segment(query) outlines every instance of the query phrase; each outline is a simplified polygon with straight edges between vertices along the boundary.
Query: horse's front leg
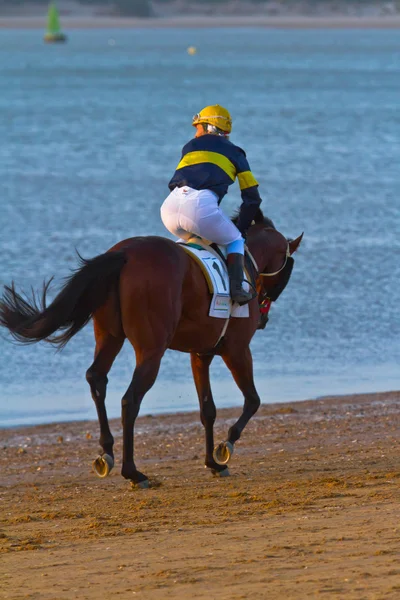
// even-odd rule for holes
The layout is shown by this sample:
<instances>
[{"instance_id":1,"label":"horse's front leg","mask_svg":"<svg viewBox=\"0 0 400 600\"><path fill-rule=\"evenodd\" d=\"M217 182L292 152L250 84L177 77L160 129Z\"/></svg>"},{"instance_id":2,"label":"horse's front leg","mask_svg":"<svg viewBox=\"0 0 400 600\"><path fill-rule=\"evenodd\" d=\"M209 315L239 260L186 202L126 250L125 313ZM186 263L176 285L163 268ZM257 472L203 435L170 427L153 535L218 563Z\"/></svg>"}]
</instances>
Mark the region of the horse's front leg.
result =
<instances>
[{"instance_id":1,"label":"horse's front leg","mask_svg":"<svg viewBox=\"0 0 400 600\"><path fill-rule=\"evenodd\" d=\"M231 372L236 383L244 396L244 407L241 415L228 431L228 439L215 447L213 454L214 460L219 464L224 465L228 463L232 455L235 442L239 439L243 430L251 418L257 411L261 402L254 385L252 356L249 346L245 350L238 348L230 350L222 355L223 360Z\"/></svg>"},{"instance_id":2,"label":"horse's front leg","mask_svg":"<svg viewBox=\"0 0 400 600\"><path fill-rule=\"evenodd\" d=\"M214 443L214 433L213 429L216 416L216 409L210 385L209 370L210 365L214 357L213 355L202 355L191 353L191 365L195 384L199 400L201 421L205 429L206 454L205 459L205 466L211 469L214 475L223 476L229 475L229 469L224 465L220 465L216 463L213 457Z\"/></svg>"}]
</instances>

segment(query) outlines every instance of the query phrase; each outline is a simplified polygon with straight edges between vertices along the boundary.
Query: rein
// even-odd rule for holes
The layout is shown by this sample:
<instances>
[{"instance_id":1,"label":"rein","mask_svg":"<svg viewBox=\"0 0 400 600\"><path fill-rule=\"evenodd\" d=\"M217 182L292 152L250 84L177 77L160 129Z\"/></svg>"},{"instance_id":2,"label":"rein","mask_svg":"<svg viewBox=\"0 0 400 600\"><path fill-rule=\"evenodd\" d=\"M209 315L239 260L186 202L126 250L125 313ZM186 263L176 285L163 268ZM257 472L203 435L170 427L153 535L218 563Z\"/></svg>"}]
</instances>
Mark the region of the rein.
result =
<instances>
[{"instance_id":1,"label":"rein","mask_svg":"<svg viewBox=\"0 0 400 600\"><path fill-rule=\"evenodd\" d=\"M269 273L259 272L259 269L257 264L254 258L249 250L247 246L246 245L246 250L251 260L251 261L257 272L259 277L272 277L278 274L286 267L287 261L290 256L290 249L289 242L287 242L287 246L285 259L283 264L281 268L273 273Z\"/></svg>"}]
</instances>

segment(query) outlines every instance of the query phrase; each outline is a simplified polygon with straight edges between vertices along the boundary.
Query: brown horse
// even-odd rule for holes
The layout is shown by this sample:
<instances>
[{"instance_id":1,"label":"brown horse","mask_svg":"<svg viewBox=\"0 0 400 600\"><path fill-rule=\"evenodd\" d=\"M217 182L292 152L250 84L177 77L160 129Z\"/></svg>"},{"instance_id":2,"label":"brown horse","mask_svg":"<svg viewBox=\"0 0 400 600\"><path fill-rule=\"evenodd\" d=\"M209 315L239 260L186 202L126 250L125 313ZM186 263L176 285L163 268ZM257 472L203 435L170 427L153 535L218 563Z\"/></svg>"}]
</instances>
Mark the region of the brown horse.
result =
<instances>
[{"instance_id":1,"label":"brown horse","mask_svg":"<svg viewBox=\"0 0 400 600\"><path fill-rule=\"evenodd\" d=\"M268 297L275 301L288 282L293 264L291 256L299 246L302 236L289 243L259 211L255 223L248 231L247 244L257 264L256 285L258 296L249 305L250 318L231 318L223 338L219 341L226 320L208 317L210 297L206 281L197 263L176 243L162 237L137 237L120 242L106 253L85 262L69 279L53 302L46 308L46 294L49 284L44 284L42 302L24 300L15 290L14 285L7 287L0 303L0 324L8 328L14 338L23 343L33 343L43 339L62 348L93 316L96 345L94 361L86 373L98 415L102 453L93 464L99 477L106 476L114 465L113 444L105 406L107 375L126 338L130 341L136 353L136 366L132 380L122 400L123 447L122 476L140 487L148 487L148 478L137 469L134 460L134 425L144 396L155 382L163 355L168 348L190 353L192 370L199 400L201 421L205 429L206 454L205 463L215 475L229 475L227 463L244 428L259 407L260 399L254 385L250 342L259 324L261 300ZM210 386L209 367L216 353L222 357L244 397L243 413L229 430L227 440L215 448L213 428L216 417L216 410Z\"/></svg>"}]
</instances>

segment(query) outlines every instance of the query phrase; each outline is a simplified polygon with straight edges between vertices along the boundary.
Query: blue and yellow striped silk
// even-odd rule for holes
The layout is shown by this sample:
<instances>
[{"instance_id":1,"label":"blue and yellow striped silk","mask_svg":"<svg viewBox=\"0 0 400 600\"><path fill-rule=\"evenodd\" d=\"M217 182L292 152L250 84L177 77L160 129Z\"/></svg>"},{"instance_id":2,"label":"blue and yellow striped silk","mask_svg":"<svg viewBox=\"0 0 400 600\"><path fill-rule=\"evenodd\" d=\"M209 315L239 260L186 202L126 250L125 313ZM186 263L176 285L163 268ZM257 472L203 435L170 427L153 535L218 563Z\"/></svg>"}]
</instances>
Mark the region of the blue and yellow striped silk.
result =
<instances>
[{"instance_id":1,"label":"blue and yellow striped silk","mask_svg":"<svg viewBox=\"0 0 400 600\"><path fill-rule=\"evenodd\" d=\"M223 170L230 178L234 183L236 176L236 167L227 157L217 152L203 151L192 151L184 155L177 167L177 171L185 167L206 163L214 164Z\"/></svg>"},{"instance_id":2,"label":"blue and yellow striped silk","mask_svg":"<svg viewBox=\"0 0 400 600\"><path fill-rule=\"evenodd\" d=\"M237 174L239 185L241 190L245 190L246 189L254 186L258 186L258 182L257 181L250 170L249 170Z\"/></svg>"},{"instance_id":3,"label":"blue and yellow striped silk","mask_svg":"<svg viewBox=\"0 0 400 600\"><path fill-rule=\"evenodd\" d=\"M187 186L196 190L209 190L214 192L218 198L218 204L227 192L229 186L233 184L237 176L243 201L240 211L239 220L239 229L244 232L250 224L261 202L258 190L258 183L251 171L244 151L225 137L207 134L191 140L183 147L181 159L172 178L169 183L170 190L180 187Z\"/></svg>"}]
</instances>

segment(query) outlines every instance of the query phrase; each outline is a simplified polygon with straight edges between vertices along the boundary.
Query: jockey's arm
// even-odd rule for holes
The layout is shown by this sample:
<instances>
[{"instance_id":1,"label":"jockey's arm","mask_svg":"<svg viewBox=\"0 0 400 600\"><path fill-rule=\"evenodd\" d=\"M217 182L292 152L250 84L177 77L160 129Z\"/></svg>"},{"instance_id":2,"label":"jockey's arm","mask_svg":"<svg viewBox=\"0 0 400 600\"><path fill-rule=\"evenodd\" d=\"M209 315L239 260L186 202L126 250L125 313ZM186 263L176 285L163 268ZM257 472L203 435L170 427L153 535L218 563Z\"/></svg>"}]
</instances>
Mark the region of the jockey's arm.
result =
<instances>
[{"instance_id":1,"label":"jockey's arm","mask_svg":"<svg viewBox=\"0 0 400 600\"><path fill-rule=\"evenodd\" d=\"M262 201L258 189L258 183L251 171L244 152L238 167L237 177L241 191L242 202L237 223L237 227L242 234L245 234L255 216Z\"/></svg>"},{"instance_id":2,"label":"jockey's arm","mask_svg":"<svg viewBox=\"0 0 400 600\"><path fill-rule=\"evenodd\" d=\"M237 227L242 234L245 234L252 222L262 201L258 191L258 186L254 186L243 191L242 192L242 202L237 223Z\"/></svg>"}]
</instances>

